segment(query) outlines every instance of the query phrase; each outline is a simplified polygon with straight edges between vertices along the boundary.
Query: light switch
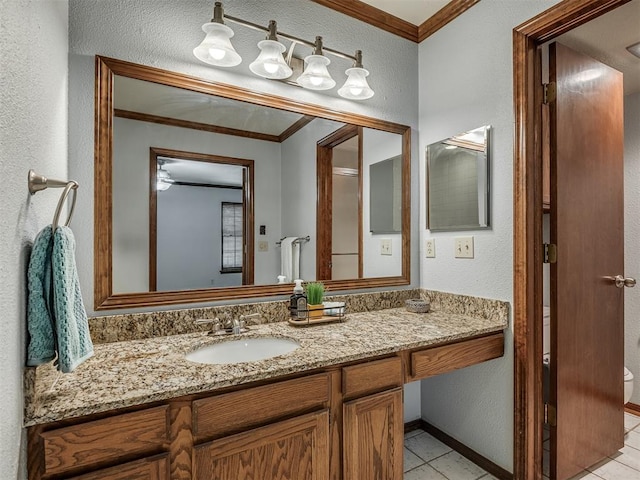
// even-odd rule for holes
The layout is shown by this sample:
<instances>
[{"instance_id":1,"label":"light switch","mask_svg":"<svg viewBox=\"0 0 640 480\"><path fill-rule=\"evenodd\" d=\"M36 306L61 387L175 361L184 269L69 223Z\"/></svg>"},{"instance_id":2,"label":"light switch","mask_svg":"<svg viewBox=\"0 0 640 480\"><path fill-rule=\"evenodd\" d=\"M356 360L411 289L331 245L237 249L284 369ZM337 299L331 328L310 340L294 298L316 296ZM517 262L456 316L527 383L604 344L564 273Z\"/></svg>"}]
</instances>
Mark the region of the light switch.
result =
<instances>
[{"instance_id":1,"label":"light switch","mask_svg":"<svg viewBox=\"0 0 640 480\"><path fill-rule=\"evenodd\" d=\"M466 237L455 237L455 258L474 258L474 251L473 236Z\"/></svg>"},{"instance_id":2,"label":"light switch","mask_svg":"<svg viewBox=\"0 0 640 480\"><path fill-rule=\"evenodd\" d=\"M388 255L388 256L392 255L392 243L391 239L382 239L380 242L380 254L383 255Z\"/></svg>"}]
</instances>

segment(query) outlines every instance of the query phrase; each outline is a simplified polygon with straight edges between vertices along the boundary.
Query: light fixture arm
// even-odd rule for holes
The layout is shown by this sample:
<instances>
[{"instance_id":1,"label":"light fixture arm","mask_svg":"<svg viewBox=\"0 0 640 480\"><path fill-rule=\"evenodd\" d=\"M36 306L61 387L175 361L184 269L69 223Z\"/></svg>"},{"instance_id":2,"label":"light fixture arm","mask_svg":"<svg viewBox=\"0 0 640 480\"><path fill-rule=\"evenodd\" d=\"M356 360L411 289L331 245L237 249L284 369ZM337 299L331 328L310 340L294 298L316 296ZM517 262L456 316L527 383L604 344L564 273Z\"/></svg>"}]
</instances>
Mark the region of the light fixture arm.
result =
<instances>
[{"instance_id":1,"label":"light fixture arm","mask_svg":"<svg viewBox=\"0 0 640 480\"><path fill-rule=\"evenodd\" d=\"M225 14L223 18L233 23L241 25L259 31L265 32L271 34L269 27L265 27L242 19ZM316 49L316 42L311 42L295 36L279 31L276 28L275 34L290 41L305 45L310 47ZM356 57L327 47L321 46L323 52L342 58L349 60L357 61Z\"/></svg>"},{"instance_id":2,"label":"light fixture arm","mask_svg":"<svg viewBox=\"0 0 640 480\"><path fill-rule=\"evenodd\" d=\"M356 50L355 55L354 63L353 67L356 68L363 68L362 59L362 51L360 50Z\"/></svg>"},{"instance_id":3,"label":"light fixture arm","mask_svg":"<svg viewBox=\"0 0 640 480\"><path fill-rule=\"evenodd\" d=\"M221 2L214 2L213 18L211 19L211 23L217 23L224 24L224 12L223 7Z\"/></svg>"}]
</instances>

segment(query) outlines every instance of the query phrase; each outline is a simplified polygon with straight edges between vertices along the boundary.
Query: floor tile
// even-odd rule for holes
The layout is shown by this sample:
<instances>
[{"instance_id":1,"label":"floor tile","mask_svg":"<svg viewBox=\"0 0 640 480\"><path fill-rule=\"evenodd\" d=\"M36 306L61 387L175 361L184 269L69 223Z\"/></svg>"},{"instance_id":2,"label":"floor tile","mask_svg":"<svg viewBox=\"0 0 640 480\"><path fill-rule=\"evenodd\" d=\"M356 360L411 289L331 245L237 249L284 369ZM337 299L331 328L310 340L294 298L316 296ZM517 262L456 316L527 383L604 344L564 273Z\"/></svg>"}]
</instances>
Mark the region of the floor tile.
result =
<instances>
[{"instance_id":1,"label":"floor tile","mask_svg":"<svg viewBox=\"0 0 640 480\"><path fill-rule=\"evenodd\" d=\"M417 455L422 459L427 462L447 453L453 450L425 432L405 440L405 447L407 448Z\"/></svg>"},{"instance_id":2,"label":"floor tile","mask_svg":"<svg viewBox=\"0 0 640 480\"><path fill-rule=\"evenodd\" d=\"M405 473L403 477L404 480L449 480L427 464L423 465Z\"/></svg>"},{"instance_id":3,"label":"floor tile","mask_svg":"<svg viewBox=\"0 0 640 480\"><path fill-rule=\"evenodd\" d=\"M625 431L632 430L640 425L640 417L625 412L624 415L624 425Z\"/></svg>"},{"instance_id":4,"label":"floor tile","mask_svg":"<svg viewBox=\"0 0 640 480\"><path fill-rule=\"evenodd\" d=\"M437 458L428 464L441 473L446 477L450 479L461 480L476 480L488 473L455 451L452 451L442 456Z\"/></svg>"},{"instance_id":5,"label":"floor tile","mask_svg":"<svg viewBox=\"0 0 640 480\"><path fill-rule=\"evenodd\" d=\"M409 432L405 433L404 438L407 439L413 437L422 433L424 433L424 431L420 429L416 429Z\"/></svg>"},{"instance_id":6,"label":"floor tile","mask_svg":"<svg viewBox=\"0 0 640 480\"><path fill-rule=\"evenodd\" d=\"M485 476L480 477L480 479L478 480L498 480L497 478L490 474L486 474Z\"/></svg>"},{"instance_id":7,"label":"floor tile","mask_svg":"<svg viewBox=\"0 0 640 480\"><path fill-rule=\"evenodd\" d=\"M406 472L419 466L426 462L406 448L404 448L403 463L403 471Z\"/></svg>"},{"instance_id":8,"label":"floor tile","mask_svg":"<svg viewBox=\"0 0 640 480\"><path fill-rule=\"evenodd\" d=\"M602 478L590 472L586 471L583 472L571 478L570 480L603 480Z\"/></svg>"},{"instance_id":9,"label":"floor tile","mask_svg":"<svg viewBox=\"0 0 640 480\"><path fill-rule=\"evenodd\" d=\"M626 433L624 439L624 444L640 450L640 433L637 431L633 430Z\"/></svg>"},{"instance_id":10,"label":"floor tile","mask_svg":"<svg viewBox=\"0 0 640 480\"><path fill-rule=\"evenodd\" d=\"M640 472L614 460L612 460L601 465L592 471L592 473L606 480L640 480Z\"/></svg>"},{"instance_id":11,"label":"floor tile","mask_svg":"<svg viewBox=\"0 0 640 480\"><path fill-rule=\"evenodd\" d=\"M627 445L625 445L619 452L618 454L612 456L611 458L618 462L626 465L636 470L640 471L640 451Z\"/></svg>"}]
</instances>

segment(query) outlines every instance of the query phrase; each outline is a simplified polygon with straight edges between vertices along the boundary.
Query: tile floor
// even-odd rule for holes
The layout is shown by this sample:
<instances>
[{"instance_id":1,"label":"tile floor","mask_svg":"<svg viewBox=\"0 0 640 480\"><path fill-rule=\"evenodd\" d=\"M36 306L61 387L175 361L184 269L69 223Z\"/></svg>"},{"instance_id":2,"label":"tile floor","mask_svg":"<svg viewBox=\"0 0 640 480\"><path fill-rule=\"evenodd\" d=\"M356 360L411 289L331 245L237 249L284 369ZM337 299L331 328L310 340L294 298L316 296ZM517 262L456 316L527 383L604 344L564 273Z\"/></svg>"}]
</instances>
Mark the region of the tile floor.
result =
<instances>
[{"instance_id":1,"label":"tile floor","mask_svg":"<svg viewBox=\"0 0 640 480\"><path fill-rule=\"evenodd\" d=\"M422 430L418 429L405 434L404 463L404 480L492 480L494 477L461 455ZM625 446L616 454L576 476L571 480L640 480L640 416L625 413ZM548 480L548 456L545 455L543 467L545 474L544 479ZM549 448L549 441L547 437L544 444L545 453Z\"/></svg>"},{"instance_id":2,"label":"tile floor","mask_svg":"<svg viewBox=\"0 0 640 480\"><path fill-rule=\"evenodd\" d=\"M430 435L422 430L418 429L407 433L405 437L404 460L404 480L491 480L496 478Z\"/></svg>"},{"instance_id":3,"label":"tile floor","mask_svg":"<svg viewBox=\"0 0 640 480\"><path fill-rule=\"evenodd\" d=\"M625 433L624 446L618 453L586 470L571 480L640 480L640 417L625 412ZM549 470L548 455L544 455L543 470L546 476ZM549 446L549 440L545 439L544 446L545 452L548 452ZM542 477L546 480L548 476Z\"/></svg>"}]
</instances>

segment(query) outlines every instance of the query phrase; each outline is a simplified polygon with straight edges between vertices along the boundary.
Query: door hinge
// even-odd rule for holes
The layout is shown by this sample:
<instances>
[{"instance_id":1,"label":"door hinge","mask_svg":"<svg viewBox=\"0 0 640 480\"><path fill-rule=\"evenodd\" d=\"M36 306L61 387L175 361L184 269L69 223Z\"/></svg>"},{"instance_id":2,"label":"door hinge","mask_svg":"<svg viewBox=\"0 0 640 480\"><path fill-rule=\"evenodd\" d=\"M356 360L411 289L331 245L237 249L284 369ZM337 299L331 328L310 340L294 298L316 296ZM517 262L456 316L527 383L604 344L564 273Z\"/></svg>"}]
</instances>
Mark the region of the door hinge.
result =
<instances>
[{"instance_id":1,"label":"door hinge","mask_svg":"<svg viewBox=\"0 0 640 480\"><path fill-rule=\"evenodd\" d=\"M551 263L555 264L557 261L557 246L554 244L546 244L545 242L544 247L544 258L543 262L546 263Z\"/></svg>"},{"instance_id":2,"label":"door hinge","mask_svg":"<svg viewBox=\"0 0 640 480\"><path fill-rule=\"evenodd\" d=\"M552 405L545 403L544 406L544 423L548 425L553 427L557 426L557 414L556 407Z\"/></svg>"},{"instance_id":3,"label":"door hinge","mask_svg":"<svg viewBox=\"0 0 640 480\"><path fill-rule=\"evenodd\" d=\"M554 82L550 82L552 83L543 84L543 102L544 104L548 104L555 101L556 99L556 83Z\"/></svg>"}]
</instances>

